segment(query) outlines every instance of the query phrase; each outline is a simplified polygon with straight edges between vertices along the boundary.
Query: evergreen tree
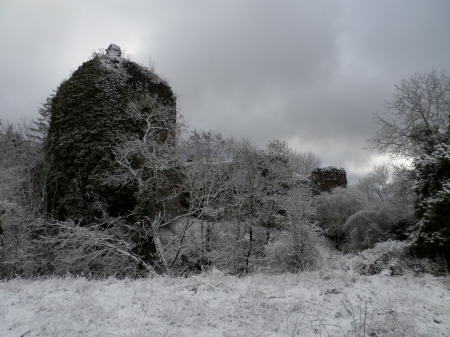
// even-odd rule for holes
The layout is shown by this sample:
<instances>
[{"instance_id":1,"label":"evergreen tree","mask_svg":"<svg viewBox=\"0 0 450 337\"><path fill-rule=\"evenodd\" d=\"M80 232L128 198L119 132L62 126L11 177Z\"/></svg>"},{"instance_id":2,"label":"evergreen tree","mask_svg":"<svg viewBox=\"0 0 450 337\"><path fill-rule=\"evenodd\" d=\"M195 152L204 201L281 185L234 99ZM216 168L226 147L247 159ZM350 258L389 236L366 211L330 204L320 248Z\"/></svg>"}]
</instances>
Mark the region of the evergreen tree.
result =
<instances>
[{"instance_id":1,"label":"evergreen tree","mask_svg":"<svg viewBox=\"0 0 450 337\"><path fill-rule=\"evenodd\" d=\"M429 155L424 155L417 159L415 163L417 178L415 188L418 198L416 206L416 216L421 219L418 225L416 236L417 236L416 249L419 255L440 255L445 257L450 263L450 159L450 145L446 144L441 144L436 146L434 151Z\"/></svg>"}]
</instances>

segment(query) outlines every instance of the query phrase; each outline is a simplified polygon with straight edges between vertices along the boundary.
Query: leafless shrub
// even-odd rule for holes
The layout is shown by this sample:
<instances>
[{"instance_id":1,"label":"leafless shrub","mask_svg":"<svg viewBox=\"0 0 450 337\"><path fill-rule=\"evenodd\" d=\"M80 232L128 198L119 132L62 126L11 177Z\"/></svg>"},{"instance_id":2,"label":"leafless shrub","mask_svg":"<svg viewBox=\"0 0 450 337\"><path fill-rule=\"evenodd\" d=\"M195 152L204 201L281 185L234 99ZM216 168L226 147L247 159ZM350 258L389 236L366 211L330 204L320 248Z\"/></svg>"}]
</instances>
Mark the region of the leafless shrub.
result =
<instances>
[{"instance_id":1,"label":"leafless shrub","mask_svg":"<svg viewBox=\"0 0 450 337\"><path fill-rule=\"evenodd\" d=\"M309 176L309 174L317 168L319 168L322 163L322 161L317 155L310 151L306 152L300 152L290 151L290 166L294 173L305 176Z\"/></svg>"},{"instance_id":2,"label":"leafless shrub","mask_svg":"<svg viewBox=\"0 0 450 337\"><path fill-rule=\"evenodd\" d=\"M295 272L315 269L319 266L322 259L320 239L315 232L308 228L306 224L298 224L288 231L283 231L266 246L265 251L265 257L268 262L269 270L273 272Z\"/></svg>"},{"instance_id":3,"label":"leafless shrub","mask_svg":"<svg viewBox=\"0 0 450 337\"><path fill-rule=\"evenodd\" d=\"M376 243L373 248L367 249L355 254L342 255L335 260L333 264L333 268L348 270L352 270L361 275L372 275L379 274L391 276L398 275L403 275L407 273L418 275L426 273L436 275L445 275L447 272L445 262L433 261L426 259L418 259L411 255L410 250L413 242L397 241L389 241Z\"/></svg>"},{"instance_id":4,"label":"leafless shrub","mask_svg":"<svg viewBox=\"0 0 450 337\"><path fill-rule=\"evenodd\" d=\"M315 219L317 220L319 226L324 229L329 237L335 239L337 244L341 243L346 237L348 233L344 225L349 217L368 206L367 200L361 192L352 188L335 188L330 195L330 193L324 193L317 197L317 203Z\"/></svg>"},{"instance_id":5,"label":"leafless shrub","mask_svg":"<svg viewBox=\"0 0 450 337\"><path fill-rule=\"evenodd\" d=\"M344 225L344 230L347 234L344 250L357 252L368 248L372 248L375 244L386 239L389 228L390 229L393 219L386 208L376 209L368 209L364 209L349 217Z\"/></svg>"}]
</instances>

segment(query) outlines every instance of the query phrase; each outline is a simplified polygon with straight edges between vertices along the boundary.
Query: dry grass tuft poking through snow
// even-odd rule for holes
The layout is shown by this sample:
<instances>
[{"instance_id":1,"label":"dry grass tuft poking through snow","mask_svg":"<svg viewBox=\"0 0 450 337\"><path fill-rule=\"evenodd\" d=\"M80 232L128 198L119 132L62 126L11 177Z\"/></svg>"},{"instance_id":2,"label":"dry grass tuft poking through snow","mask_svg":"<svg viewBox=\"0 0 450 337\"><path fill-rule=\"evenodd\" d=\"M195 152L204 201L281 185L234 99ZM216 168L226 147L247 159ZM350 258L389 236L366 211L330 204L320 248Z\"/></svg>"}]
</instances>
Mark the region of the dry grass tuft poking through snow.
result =
<instances>
[{"instance_id":1,"label":"dry grass tuft poking through snow","mask_svg":"<svg viewBox=\"0 0 450 337\"><path fill-rule=\"evenodd\" d=\"M427 275L420 277L410 275L394 277L386 276L363 276L350 272L327 270L306 273L274 275L257 274L240 278L214 271L188 278L173 278L165 277L135 280L119 280L111 278L101 281L91 281L81 278L57 278L42 280L27 280L17 279L0 283L0 330L2 336L200 336L429 336L450 336L450 278L438 278Z\"/></svg>"}]
</instances>

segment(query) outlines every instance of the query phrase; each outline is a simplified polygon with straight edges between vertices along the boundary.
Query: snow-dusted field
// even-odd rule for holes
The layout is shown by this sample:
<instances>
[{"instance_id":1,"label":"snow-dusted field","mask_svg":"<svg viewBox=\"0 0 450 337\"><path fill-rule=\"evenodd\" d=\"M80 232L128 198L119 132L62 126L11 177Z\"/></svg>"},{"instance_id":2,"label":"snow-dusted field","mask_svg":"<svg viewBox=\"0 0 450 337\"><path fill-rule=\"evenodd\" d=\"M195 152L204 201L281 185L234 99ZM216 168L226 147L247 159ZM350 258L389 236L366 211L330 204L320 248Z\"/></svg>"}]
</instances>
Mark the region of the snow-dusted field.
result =
<instances>
[{"instance_id":1,"label":"snow-dusted field","mask_svg":"<svg viewBox=\"0 0 450 337\"><path fill-rule=\"evenodd\" d=\"M7 336L349 336L450 336L450 278L437 278L427 275L418 278L411 275L395 277L387 276L359 276L351 272L323 270L309 273L274 275L258 274L241 278L224 275L219 270L188 278L172 278L166 277L136 280L119 280L112 278L101 281L91 281L81 278L58 278L43 280L14 280L0 283L0 336Z\"/></svg>"}]
</instances>

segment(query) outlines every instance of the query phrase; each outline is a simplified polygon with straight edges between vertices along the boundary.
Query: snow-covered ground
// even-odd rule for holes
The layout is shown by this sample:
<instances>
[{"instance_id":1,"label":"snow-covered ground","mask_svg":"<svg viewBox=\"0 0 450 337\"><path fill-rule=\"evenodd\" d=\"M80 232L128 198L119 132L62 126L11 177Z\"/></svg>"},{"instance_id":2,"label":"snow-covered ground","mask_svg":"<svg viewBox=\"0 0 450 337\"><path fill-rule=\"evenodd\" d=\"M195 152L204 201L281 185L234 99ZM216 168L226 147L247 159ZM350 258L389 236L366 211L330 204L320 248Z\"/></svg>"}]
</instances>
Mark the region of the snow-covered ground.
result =
<instances>
[{"instance_id":1,"label":"snow-covered ground","mask_svg":"<svg viewBox=\"0 0 450 337\"><path fill-rule=\"evenodd\" d=\"M216 270L201 275L188 278L173 278L165 277L135 280L119 280L112 278L100 281L90 281L83 278L57 278L42 280L26 280L18 279L0 283L0 336L7 336L349 336L450 336L450 279L428 276L361 276L349 271L324 269L316 272L277 275L257 274L241 278L226 275Z\"/></svg>"}]
</instances>

